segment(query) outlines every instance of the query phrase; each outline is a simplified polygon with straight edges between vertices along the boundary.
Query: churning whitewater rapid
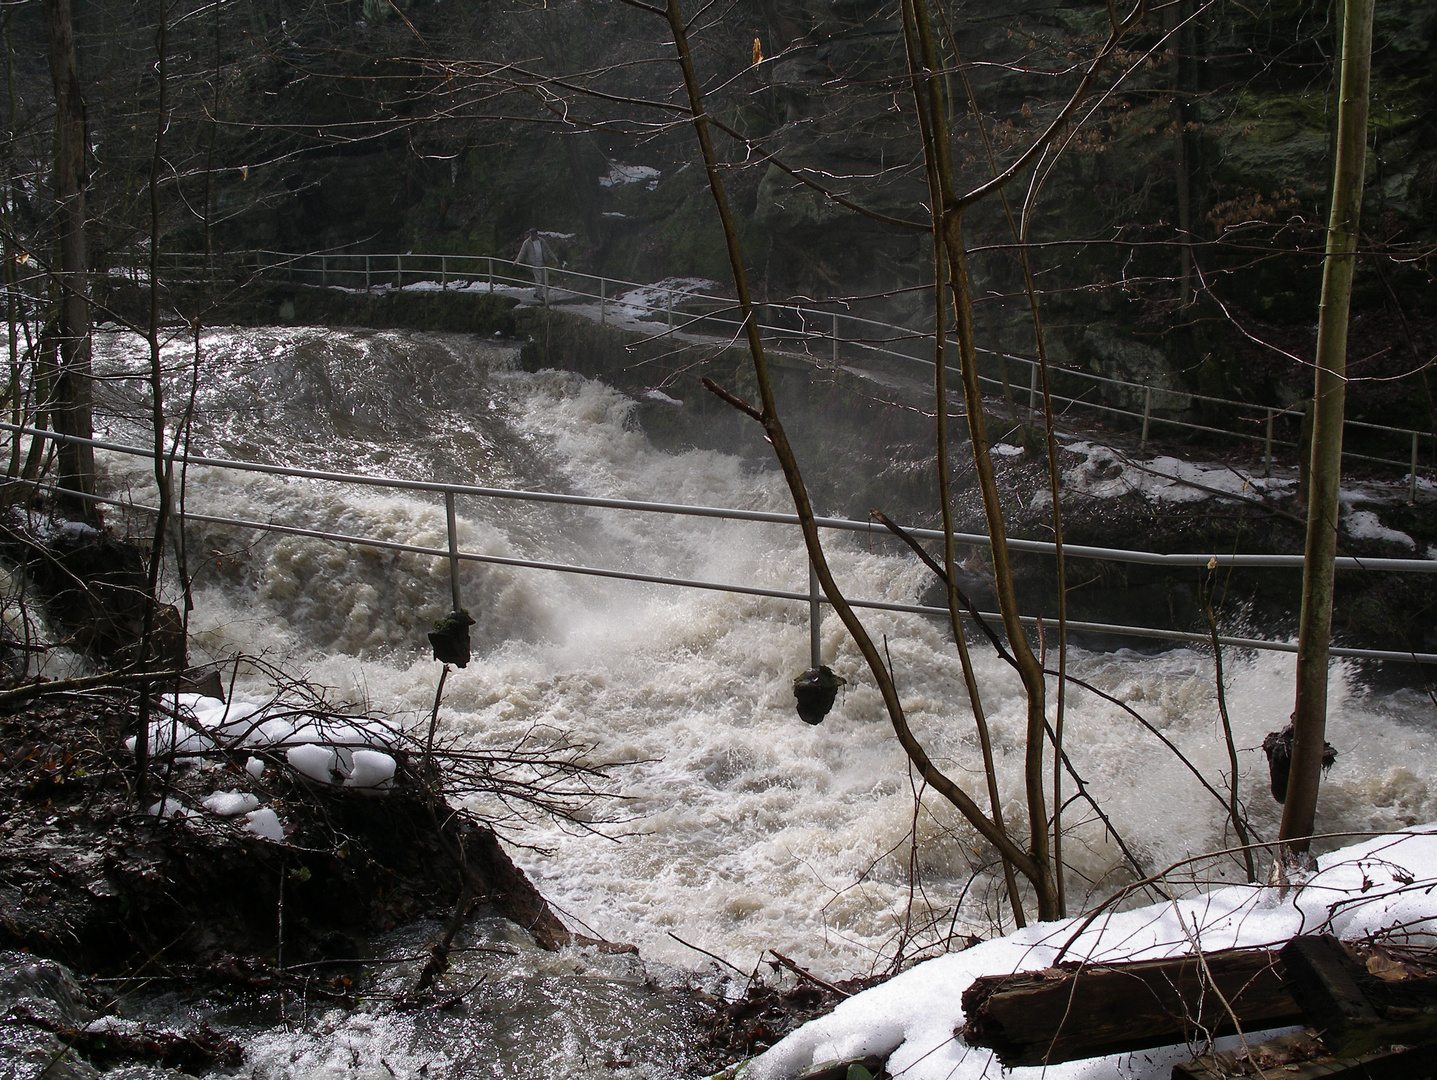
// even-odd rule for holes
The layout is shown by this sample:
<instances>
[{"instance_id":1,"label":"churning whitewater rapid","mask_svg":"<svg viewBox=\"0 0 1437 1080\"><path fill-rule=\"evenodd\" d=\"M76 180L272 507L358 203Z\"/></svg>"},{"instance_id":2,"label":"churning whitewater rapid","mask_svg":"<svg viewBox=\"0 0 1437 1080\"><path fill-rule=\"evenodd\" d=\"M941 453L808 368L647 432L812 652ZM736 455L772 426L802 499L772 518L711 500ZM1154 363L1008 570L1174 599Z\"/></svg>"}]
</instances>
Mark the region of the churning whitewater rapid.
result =
<instances>
[{"instance_id":1,"label":"churning whitewater rapid","mask_svg":"<svg viewBox=\"0 0 1437 1080\"><path fill-rule=\"evenodd\" d=\"M806 604L465 562L460 591L475 619L473 661L448 677L440 719L448 736L482 746L510 746L534 728L560 731L611 768L609 822L589 831L540 819L513 828L514 856L562 913L596 936L636 944L651 968L712 966L678 937L749 971L770 947L827 977L868 973L951 935L996 933L1001 907L989 850L948 807L928 797L916 813L912 779L862 659L835 618L823 622L823 660L848 682L827 722L812 728L795 717L791 681L809 664ZM786 512L792 509L780 475L717 452L660 453L631 422L634 402L605 385L558 371L520 371L516 345L460 336L299 328L205 331L199 342L192 453L401 478ZM187 534L196 606L190 620L195 660L259 655L332 689L332 695L416 724L427 719L440 673L424 634L449 607L448 565L441 560L195 523ZM806 589L805 555L796 527L461 497L459 543L468 552L798 591ZM1162 745L1113 704L1073 689L1065 718L1067 747L1079 774L1148 870L1233 843L1220 805ZM1437 818L1437 758L1430 699L1412 690L1367 691L1338 668L1328 736L1340 755L1324 786L1320 831L1379 830ZM446 518L440 497L191 466L184 481L185 510L443 548ZM1072 671L1141 711L1221 790L1228 770L1209 652L1176 648L1159 654L1072 652ZM864 616L876 640L885 642L910 719L938 762L976 793L983 791L978 749L952 643L939 622L894 612ZM1243 789L1257 833L1274 837L1278 821L1259 744L1291 711L1293 659L1285 654L1223 656ZM930 580L917 560L868 535L831 535L835 574L850 596L916 603ZM1024 706L1017 680L999 659L974 644L1009 820L1019 820ZM1070 905L1125 881L1119 849L1093 815L1076 803L1067 810ZM143 385L115 379L101 393L106 437L144 445ZM151 469L144 460L106 452L101 463L110 488L150 504ZM97 363L106 374L144 373L143 343L117 332L97 341ZM194 341L166 348L172 415L190 394ZM588 1063L559 1066L555 1058L532 1075L587 1076ZM1241 874L1234 861L1203 866L1204 879ZM267 686L241 670L239 690L262 694Z\"/></svg>"}]
</instances>

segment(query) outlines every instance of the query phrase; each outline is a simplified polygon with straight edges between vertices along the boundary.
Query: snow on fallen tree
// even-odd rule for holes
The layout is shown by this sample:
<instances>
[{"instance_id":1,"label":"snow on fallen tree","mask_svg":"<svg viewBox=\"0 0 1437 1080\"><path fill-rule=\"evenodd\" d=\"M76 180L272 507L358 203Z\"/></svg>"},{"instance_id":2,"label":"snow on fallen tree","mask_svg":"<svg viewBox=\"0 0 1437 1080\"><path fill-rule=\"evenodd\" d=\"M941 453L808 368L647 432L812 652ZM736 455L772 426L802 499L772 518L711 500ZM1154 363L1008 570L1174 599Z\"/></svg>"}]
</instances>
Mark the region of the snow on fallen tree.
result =
<instances>
[{"instance_id":1,"label":"snow on fallen tree","mask_svg":"<svg viewBox=\"0 0 1437 1080\"><path fill-rule=\"evenodd\" d=\"M280 774L310 791L382 796L401 790L430 799L462 800L460 814L493 829L543 814L593 831L609 821L607 806L617 797L605 787L609 769L622 762L594 762L591 747L574 743L560 730L539 723L500 746L476 746L455 735L435 741L436 710L425 738L423 722L414 731L399 722L328 703L321 688L271 672L277 687L271 695L233 695L229 702L199 694L169 692L157 697L147 731L151 761L193 774L184 787L193 807L173 789L147 806L150 816L212 826L230 819L242 829L283 844L289 832L282 817L286 797L269 782ZM259 797L242 789L195 791L207 775L218 785L249 784L275 805L261 806ZM125 740L125 750L134 755L138 739L134 735Z\"/></svg>"},{"instance_id":2,"label":"snow on fallen tree","mask_svg":"<svg viewBox=\"0 0 1437 1080\"><path fill-rule=\"evenodd\" d=\"M136 715L129 686L89 685L85 697L74 697L74 683L46 684L0 725L0 801L5 807L0 877L23 884L0 927L0 944L53 950L88 971L132 972L135 959L165 954L170 969L190 961L209 971L226 956L246 958L261 980L284 979L284 956L306 962L321 955L355 956L369 934L449 912L453 926L481 900L551 951L578 941L505 852L499 829L547 813L593 833L603 829L616 802L603 765L553 726L538 723L487 746L470 734L435 732L438 707L427 717L386 718L327 700L323 689L252 660L242 661L272 676L272 693L230 694L230 701L164 691L152 698L148 796L136 806L133 781ZM441 973L447 959L447 934L426 970ZM296 765L326 763L327 771L310 776Z\"/></svg>"},{"instance_id":3,"label":"snow on fallen tree","mask_svg":"<svg viewBox=\"0 0 1437 1080\"><path fill-rule=\"evenodd\" d=\"M1112 963L1150 960L1235 949L1276 948L1296 936L1330 933L1349 941L1381 936L1430 942L1437 938L1437 823L1363 841L1322 857L1316 873L1285 887L1239 885L1137 909L1038 924L961 952L926 961L874 988L841 1002L830 1015L809 1022L737 1072L741 1080L789 1080L824 1062L886 1058L886 1074L908 1080L1025 1080L1029 1077L1057 1080L1120 1076L1134 1080L1166 1080L1174 1066L1193 1056L1190 1044L1069 1062L1040 1068L1004 1070L992 1051L964 1043L962 993L980 976L1039 970L1063 963ZM1259 1042L1265 1033L1244 1032L1248 1044ZM1217 1042L1218 1049L1240 1042L1235 1036Z\"/></svg>"}]
</instances>

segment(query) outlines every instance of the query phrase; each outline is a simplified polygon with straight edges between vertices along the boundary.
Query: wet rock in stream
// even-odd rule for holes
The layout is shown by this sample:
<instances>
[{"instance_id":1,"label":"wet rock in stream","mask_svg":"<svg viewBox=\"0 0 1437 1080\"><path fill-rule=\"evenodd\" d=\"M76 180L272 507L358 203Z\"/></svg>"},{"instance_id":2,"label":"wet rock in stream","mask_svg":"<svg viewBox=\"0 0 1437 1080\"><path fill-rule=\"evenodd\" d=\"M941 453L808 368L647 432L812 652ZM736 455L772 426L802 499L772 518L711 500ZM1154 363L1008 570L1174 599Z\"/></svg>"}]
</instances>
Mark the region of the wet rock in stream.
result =
<instances>
[{"instance_id":1,"label":"wet rock in stream","mask_svg":"<svg viewBox=\"0 0 1437 1080\"><path fill-rule=\"evenodd\" d=\"M133 724L127 701L117 696L33 704L0 716L0 947L13 950L0 955L0 1076L87 1079L130 1064L149 1071L102 1074L136 1080L238 1064L239 1046L204 1026L210 1019L257 1037L266 1000L302 1014L315 1005L345 1015L359 1007L361 994L437 1017L441 1036L446 1012L474 1006L474 997L458 992L464 951L522 957L533 968L574 940L488 829L427 798L416 784L398 785L383 796L311 783L274 767L255 777L245 752L211 754L204 765L172 769L163 805L171 816L140 813L131 789L132 757L123 750L122 733ZM203 811L220 789L250 790L280 812L286 825L284 844L268 841L234 817ZM455 958L431 994L413 996L414 976L463 891ZM497 946L473 943L475 919L507 938ZM100 1001L88 999L70 969L83 973ZM393 963L394 934L402 934L406 964ZM163 1008L139 1004L168 992L174 999ZM123 1001L120 1016L96 1016ZM484 971L475 987L497 978Z\"/></svg>"},{"instance_id":2,"label":"wet rock in stream","mask_svg":"<svg viewBox=\"0 0 1437 1080\"><path fill-rule=\"evenodd\" d=\"M380 799L351 789L312 785L273 767L258 780L246 770L248 753L216 754L202 766L173 769L162 818L141 813L131 794L129 754L120 749L129 711L118 698L85 706L41 703L0 718L0 944L44 952L88 971L131 974L142 961L156 971L179 965L213 965L226 954L302 963L339 952L353 956L362 937L453 906L462 886L454 844L460 841L476 884L474 900L526 926L543 947L565 944L568 933L505 853L490 829L457 818L441 801L434 807L417 787L399 787ZM265 804L280 808L290 828L283 844L270 842L236 818L197 809L221 789L252 789ZM450 822L443 836L437 822Z\"/></svg>"}]
</instances>

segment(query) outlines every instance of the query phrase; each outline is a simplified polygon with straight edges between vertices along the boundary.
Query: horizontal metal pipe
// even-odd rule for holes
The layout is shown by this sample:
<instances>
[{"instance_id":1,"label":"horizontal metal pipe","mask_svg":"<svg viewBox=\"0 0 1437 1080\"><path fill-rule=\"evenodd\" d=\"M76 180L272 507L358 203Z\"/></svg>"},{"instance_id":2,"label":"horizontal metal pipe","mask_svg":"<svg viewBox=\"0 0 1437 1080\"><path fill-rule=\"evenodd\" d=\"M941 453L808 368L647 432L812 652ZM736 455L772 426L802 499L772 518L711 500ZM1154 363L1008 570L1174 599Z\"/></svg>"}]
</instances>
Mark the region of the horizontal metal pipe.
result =
<instances>
[{"instance_id":1,"label":"horizontal metal pipe","mask_svg":"<svg viewBox=\"0 0 1437 1080\"><path fill-rule=\"evenodd\" d=\"M381 540L353 535L244 519L187 513L184 520L312 538L332 542L447 559L513 567L786 600L808 604L814 599L808 591L771 589L536 560L530 560L460 551L453 557L449 549ZM1068 620L1066 629L1115 636L1210 645L1211 635L1144 627ZM1437 654L1358 649L1333 646L1328 651L1338 657L1437 664ZM881 601L850 599L848 604L854 608L948 618L948 609L933 606ZM1259 639L1218 636L1219 644L1225 647L1295 653L1298 644ZM158 513L157 508L98 496L83 496L93 501L150 514ZM1056 627L1057 619L1021 615L1023 625ZM984 621L1001 622L1000 613L981 612ZM827 598L819 595L818 603L831 604ZM972 616L965 612L962 616L972 621Z\"/></svg>"},{"instance_id":2,"label":"horizontal metal pipe","mask_svg":"<svg viewBox=\"0 0 1437 1080\"><path fill-rule=\"evenodd\" d=\"M462 494L479 497L765 523L798 525L796 514L582 496L381 477L271 465L197 456L184 459L188 466L201 466L399 490ZM1144 565L1193 566L1222 566L1254 568L1301 568L1303 555L1244 555L1225 553L1159 553L1065 544L1065 556ZM1392 572L1437 573L1437 560L1339 557L1335 562L1338 569ZM91 440L0 422L0 430L69 442L85 443L99 449L153 459L153 450L100 440ZM888 531L876 523L820 516L814 520L821 528L886 536ZM1010 538L1007 543L1012 550L1038 554L1055 554L1054 543ZM956 544L987 546L990 540L986 534L954 533ZM944 534L938 530L915 528L906 531L921 539L943 540Z\"/></svg>"}]
</instances>

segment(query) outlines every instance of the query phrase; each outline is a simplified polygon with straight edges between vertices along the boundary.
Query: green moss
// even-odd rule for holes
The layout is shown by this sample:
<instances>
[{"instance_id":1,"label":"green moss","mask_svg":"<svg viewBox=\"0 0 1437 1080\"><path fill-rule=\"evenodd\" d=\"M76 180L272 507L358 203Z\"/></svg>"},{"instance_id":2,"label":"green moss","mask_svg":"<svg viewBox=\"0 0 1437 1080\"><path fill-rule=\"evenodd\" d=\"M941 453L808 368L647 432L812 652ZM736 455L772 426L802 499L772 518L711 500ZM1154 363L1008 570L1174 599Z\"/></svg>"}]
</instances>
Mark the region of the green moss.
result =
<instances>
[{"instance_id":1,"label":"green moss","mask_svg":"<svg viewBox=\"0 0 1437 1080\"><path fill-rule=\"evenodd\" d=\"M662 228L660 234L667 247L670 268L667 274L684 276L693 275L719 280L727 279L730 272L726 244L710 200L707 206L697 199L685 201L678 213L671 216Z\"/></svg>"},{"instance_id":2,"label":"green moss","mask_svg":"<svg viewBox=\"0 0 1437 1080\"><path fill-rule=\"evenodd\" d=\"M1390 135L1429 118L1432 102L1437 91L1437 81L1429 71L1419 76L1390 76L1373 79L1371 102L1369 112L1369 131Z\"/></svg>"},{"instance_id":3,"label":"green moss","mask_svg":"<svg viewBox=\"0 0 1437 1080\"><path fill-rule=\"evenodd\" d=\"M1250 125L1255 137L1265 128L1295 130L1295 127L1310 127L1326 130L1333 105L1325 91L1303 91L1295 93L1242 93L1236 97L1230 117L1231 124Z\"/></svg>"},{"instance_id":4,"label":"green moss","mask_svg":"<svg viewBox=\"0 0 1437 1080\"><path fill-rule=\"evenodd\" d=\"M462 608L456 612L451 612L435 622L431 633L435 635L451 637L463 634L467 631L468 627L475 625L475 621L471 616L467 609Z\"/></svg>"}]
</instances>

